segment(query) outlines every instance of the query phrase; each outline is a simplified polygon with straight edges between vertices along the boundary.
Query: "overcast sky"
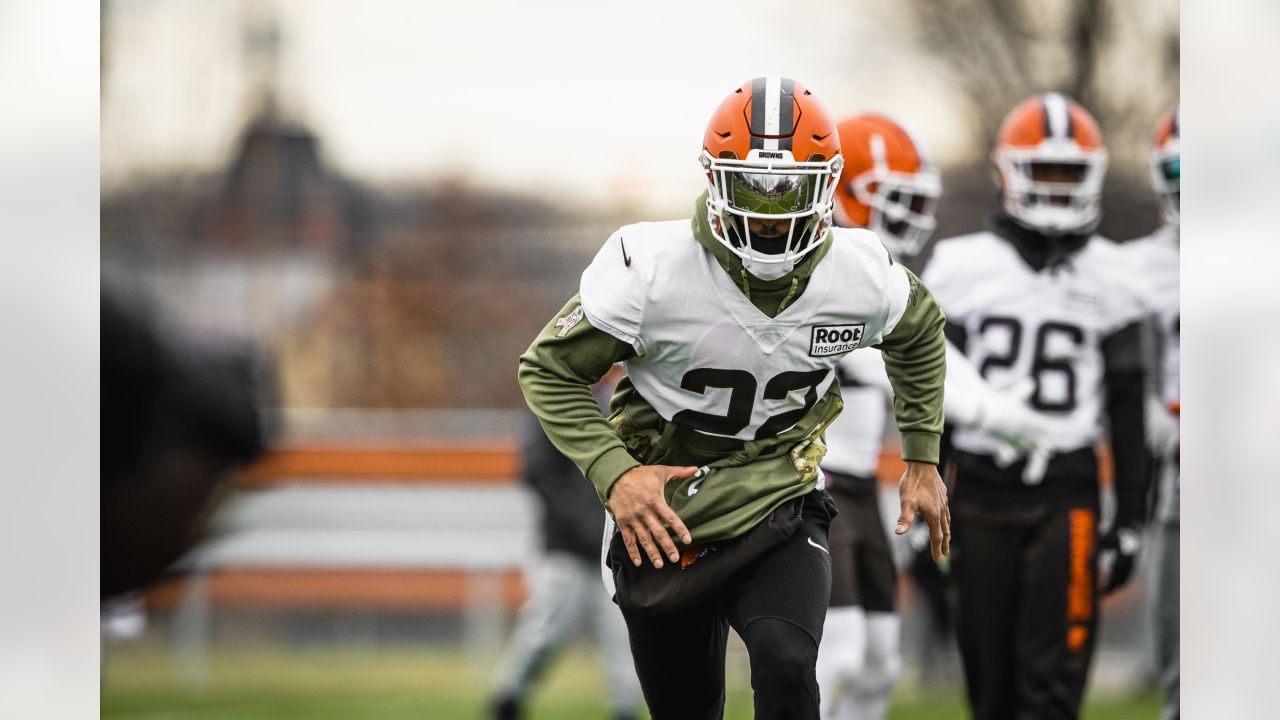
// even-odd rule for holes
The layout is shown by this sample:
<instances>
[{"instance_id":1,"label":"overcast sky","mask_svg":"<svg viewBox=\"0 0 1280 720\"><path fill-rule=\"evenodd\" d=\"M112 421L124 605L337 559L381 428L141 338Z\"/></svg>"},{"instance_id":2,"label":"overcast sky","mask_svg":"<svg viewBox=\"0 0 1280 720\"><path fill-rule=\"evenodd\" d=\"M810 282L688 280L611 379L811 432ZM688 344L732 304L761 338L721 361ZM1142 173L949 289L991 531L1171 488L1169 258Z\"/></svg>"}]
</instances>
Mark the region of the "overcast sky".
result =
<instances>
[{"instance_id":1,"label":"overcast sky","mask_svg":"<svg viewBox=\"0 0 1280 720\"><path fill-rule=\"evenodd\" d=\"M479 184L574 195L599 202L625 195L642 204L681 210L702 185L696 161L706 121L721 98L751 76L785 74L807 84L837 116L873 109L894 114L914 129L942 162L967 151L964 118L956 115L959 100L929 61L912 48L890 15L891 0L811 0L802 6L756 0L624 3L548 0L526 3L473 0L441 6L420 0L285 0L277 5L281 30L280 73L285 111L305 121L322 139L325 156L345 173L374 183L401 182L462 175ZM103 186L107 191L133 176L176 169L212 170L222 165L248 111L240 3L235 0L112 0L107 11L102 120Z\"/></svg>"},{"instance_id":2,"label":"overcast sky","mask_svg":"<svg viewBox=\"0 0 1280 720\"><path fill-rule=\"evenodd\" d=\"M306 121L322 138L326 157L350 175L375 182L400 182L463 174L480 184L578 194L589 200L607 200L622 192L645 204L680 208L701 189L696 160L707 119L721 98L748 78L774 72L804 81L838 115L871 109L897 112L943 155L964 136L954 121L929 110L948 103L947 88L931 85L926 65L886 37L883 24L837 0L816 0L779 17L780 4L754 1L612 3L554 0L526 3L477 0L440 7L418 0L386 0L356 3L337 0L281 1L281 76L286 110ZM221 165L247 112L239 3L234 0L115 0L109 8L102 117L104 190L136 174L180 168L207 170Z\"/></svg>"}]
</instances>

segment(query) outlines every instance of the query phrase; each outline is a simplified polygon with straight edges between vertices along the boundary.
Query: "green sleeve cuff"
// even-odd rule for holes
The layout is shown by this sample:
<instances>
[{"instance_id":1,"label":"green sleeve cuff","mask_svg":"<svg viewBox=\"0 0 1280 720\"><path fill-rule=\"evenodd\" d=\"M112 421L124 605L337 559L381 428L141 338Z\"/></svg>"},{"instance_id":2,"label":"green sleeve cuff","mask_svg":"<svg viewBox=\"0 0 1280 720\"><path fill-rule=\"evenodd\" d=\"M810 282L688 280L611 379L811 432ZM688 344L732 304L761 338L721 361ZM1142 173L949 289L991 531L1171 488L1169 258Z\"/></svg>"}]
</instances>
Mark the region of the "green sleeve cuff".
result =
<instances>
[{"instance_id":1,"label":"green sleeve cuff","mask_svg":"<svg viewBox=\"0 0 1280 720\"><path fill-rule=\"evenodd\" d=\"M904 461L928 463L936 465L939 463L941 434L923 431L910 431L902 434L902 457Z\"/></svg>"},{"instance_id":2,"label":"green sleeve cuff","mask_svg":"<svg viewBox=\"0 0 1280 720\"><path fill-rule=\"evenodd\" d=\"M596 488L602 500L607 500L609 492L612 486L620 476L632 468L640 465L624 447L614 447L606 451L595 460L586 473L587 477Z\"/></svg>"}]
</instances>

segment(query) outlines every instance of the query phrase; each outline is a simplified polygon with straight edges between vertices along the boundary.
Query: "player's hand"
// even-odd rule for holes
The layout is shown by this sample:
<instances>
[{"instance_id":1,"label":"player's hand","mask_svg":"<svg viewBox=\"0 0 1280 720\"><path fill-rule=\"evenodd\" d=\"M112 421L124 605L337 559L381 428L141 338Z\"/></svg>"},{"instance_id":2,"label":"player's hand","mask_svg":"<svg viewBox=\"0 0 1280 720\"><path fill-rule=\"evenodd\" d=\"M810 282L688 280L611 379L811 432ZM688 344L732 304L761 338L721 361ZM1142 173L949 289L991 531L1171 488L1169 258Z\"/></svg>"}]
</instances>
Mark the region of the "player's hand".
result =
<instances>
[{"instance_id":1,"label":"player's hand","mask_svg":"<svg viewBox=\"0 0 1280 720\"><path fill-rule=\"evenodd\" d=\"M1101 595L1107 595L1123 586L1132 577L1141 545L1141 536L1138 529L1126 526L1113 529L1102 538L1099 547L1099 591Z\"/></svg>"},{"instance_id":2,"label":"player's hand","mask_svg":"<svg viewBox=\"0 0 1280 720\"><path fill-rule=\"evenodd\" d=\"M615 521L622 534L625 547L634 565L642 565L641 547L655 568L663 567L662 553L673 563L679 561L680 555L672 539L674 534L686 545L691 544L691 537L683 522L665 501L664 488L669 481L686 479L698 471L698 467L679 467L655 465L635 467L623 474L610 488L608 499Z\"/></svg>"},{"instance_id":3,"label":"player's hand","mask_svg":"<svg viewBox=\"0 0 1280 720\"><path fill-rule=\"evenodd\" d=\"M935 465L909 461L900 483L901 512L895 530L896 534L903 535L909 530L917 514L923 518L929 529L932 557L936 561L949 554L950 530L950 516L946 488Z\"/></svg>"}]
</instances>

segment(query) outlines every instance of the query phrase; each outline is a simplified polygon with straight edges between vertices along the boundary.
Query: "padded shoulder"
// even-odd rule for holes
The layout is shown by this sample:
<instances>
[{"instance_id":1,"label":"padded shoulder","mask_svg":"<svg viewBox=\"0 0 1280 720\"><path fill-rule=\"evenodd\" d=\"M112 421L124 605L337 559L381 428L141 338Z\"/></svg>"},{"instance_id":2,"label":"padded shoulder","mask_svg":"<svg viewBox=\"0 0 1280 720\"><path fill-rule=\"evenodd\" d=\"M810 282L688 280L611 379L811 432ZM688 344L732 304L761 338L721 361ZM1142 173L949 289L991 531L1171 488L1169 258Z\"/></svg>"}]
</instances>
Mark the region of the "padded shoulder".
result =
<instances>
[{"instance_id":1,"label":"padded shoulder","mask_svg":"<svg viewBox=\"0 0 1280 720\"><path fill-rule=\"evenodd\" d=\"M983 231L940 240L934 247L929 260L921 276L921 280L948 316L959 320L965 313L967 302L976 288L993 277L1000 275L1008 265L1015 265L1021 262L1012 246L992 233Z\"/></svg>"},{"instance_id":2,"label":"padded shoulder","mask_svg":"<svg viewBox=\"0 0 1280 720\"><path fill-rule=\"evenodd\" d=\"M584 312L593 326L633 346L639 355L645 354L640 342L645 309L655 277L666 275L663 270L688 261L684 256L700 251L687 220L626 225L612 234L583 273L581 278L580 291Z\"/></svg>"},{"instance_id":3,"label":"padded shoulder","mask_svg":"<svg viewBox=\"0 0 1280 720\"><path fill-rule=\"evenodd\" d=\"M888 285L892 267L898 265L891 258L887 250L874 233L866 229L834 228L830 257L836 263L839 281L843 284L853 284L872 287L877 293L882 293Z\"/></svg>"},{"instance_id":4,"label":"padded shoulder","mask_svg":"<svg viewBox=\"0 0 1280 720\"><path fill-rule=\"evenodd\" d=\"M1146 306L1152 293L1147 283L1147 274L1142 270L1138 255L1124 246L1101 236L1094 235L1077 257L1078 266L1096 279L1097 287L1105 291L1103 299L1110 327L1114 330L1141 319L1147 314Z\"/></svg>"},{"instance_id":5,"label":"padded shoulder","mask_svg":"<svg viewBox=\"0 0 1280 720\"><path fill-rule=\"evenodd\" d=\"M833 245L829 254L835 264L835 282L841 289L850 307L858 308L867 313L874 312L879 321L873 326L868 326L869 335L863 346L875 346L896 326L907 306L910 295L910 284L903 266L892 258L877 236L869 230L839 228L834 232Z\"/></svg>"}]
</instances>

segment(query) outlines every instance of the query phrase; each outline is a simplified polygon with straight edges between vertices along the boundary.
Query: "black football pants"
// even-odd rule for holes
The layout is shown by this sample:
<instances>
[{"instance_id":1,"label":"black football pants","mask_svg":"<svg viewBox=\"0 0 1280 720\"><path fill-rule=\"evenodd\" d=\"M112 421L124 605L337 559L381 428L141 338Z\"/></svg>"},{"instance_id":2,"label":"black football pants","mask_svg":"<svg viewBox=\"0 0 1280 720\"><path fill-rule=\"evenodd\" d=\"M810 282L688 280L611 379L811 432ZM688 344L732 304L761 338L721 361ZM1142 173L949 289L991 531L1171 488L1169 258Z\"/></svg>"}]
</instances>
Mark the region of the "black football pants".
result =
<instances>
[{"instance_id":1,"label":"black football pants","mask_svg":"<svg viewBox=\"0 0 1280 720\"><path fill-rule=\"evenodd\" d=\"M801 525L792 537L738 572L713 598L675 613L645 615L623 611L637 672L652 720L717 720L723 717L725 694L725 654L730 626L743 638L750 660L755 716L758 720L791 719L818 720L820 704L814 668L830 593L831 569L827 547L830 518L820 502L806 502Z\"/></svg>"},{"instance_id":2,"label":"black football pants","mask_svg":"<svg viewBox=\"0 0 1280 720\"><path fill-rule=\"evenodd\" d=\"M958 500L952 508L953 569L958 591L958 637L969 700L975 720L1070 720L1078 717L1096 634L1096 505L1054 503L1019 509L992 509Z\"/></svg>"}]
</instances>

